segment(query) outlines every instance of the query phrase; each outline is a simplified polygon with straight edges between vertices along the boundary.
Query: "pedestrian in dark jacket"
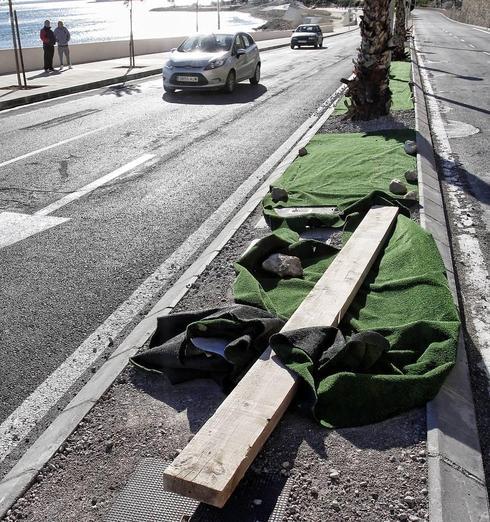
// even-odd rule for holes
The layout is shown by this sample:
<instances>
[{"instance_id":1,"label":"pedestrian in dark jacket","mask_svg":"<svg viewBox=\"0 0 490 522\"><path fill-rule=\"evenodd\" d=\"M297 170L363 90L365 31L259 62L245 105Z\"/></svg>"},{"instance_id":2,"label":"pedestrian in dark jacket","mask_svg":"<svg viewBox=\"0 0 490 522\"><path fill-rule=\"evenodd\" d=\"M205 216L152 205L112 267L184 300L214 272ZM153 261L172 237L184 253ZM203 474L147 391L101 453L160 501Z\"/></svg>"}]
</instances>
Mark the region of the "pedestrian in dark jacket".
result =
<instances>
[{"instance_id":1,"label":"pedestrian in dark jacket","mask_svg":"<svg viewBox=\"0 0 490 522\"><path fill-rule=\"evenodd\" d=\"M72 68L70 59L70 55L68 43L71 37L69 30L65 27L62 21L58 21L58 26L54 31L54 35L56 39L58 47L58 53L60 61L60 70L64 69L63 68L63 54L66 58L66 63L70 69Z\"/></svg>"},{"instance_id":2,"label":"pedestrian in dark jacket","mask_svg":"<svg viewBox=\"0 0 490 522\"><path fill-rule=\"evenodd\" d=\"M46 20L43 27L40 32L40 38L43 42L44 58L44 68L45 72L54 71L53 66L54 47L56 42L56 39L53 32L50 27L50 21Z\"/></svg>"}]
</instances>

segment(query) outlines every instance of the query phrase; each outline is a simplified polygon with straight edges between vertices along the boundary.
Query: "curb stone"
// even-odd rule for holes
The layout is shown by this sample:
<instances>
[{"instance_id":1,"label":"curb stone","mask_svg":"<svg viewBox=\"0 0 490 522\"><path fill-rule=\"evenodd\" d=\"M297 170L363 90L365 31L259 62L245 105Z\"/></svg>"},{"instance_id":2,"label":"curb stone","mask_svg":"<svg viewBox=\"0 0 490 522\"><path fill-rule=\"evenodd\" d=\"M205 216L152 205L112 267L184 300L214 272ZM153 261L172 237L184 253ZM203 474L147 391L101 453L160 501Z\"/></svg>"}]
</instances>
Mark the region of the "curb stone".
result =
<instances>
[{"instance_id":1,"label":"curb stone","mask_svg":"<svg viewBox=\"0 0 490 522\"><path fill-rule=\"evenodd\" d=\"M8 101L0 101L0 111L33 103L61 97L69 94L73 94L111 85L119 83L125 83L130 81L147 77L159 75L162 70L162 66L151 69L96 81L84 84L62 88L42 93L34 94ZM260 50L260 52L265 52L285 47L289 47L289 43L273 44L265 48ZM358 29L357 27L350 30L338 33L324 35L324 39L349 33Z\"/></svg>"},{"instance_id":2,"label":"curb stone","mask_svg":"<svg viewBox=\"0 0 490 522\"><path fill-rule=\"evenodd\" d=\"M488 499L477 427L464 338L461 332L459 340L456 364L435 399L427 404L427 439L429 482L429 517L432 522L490 521ZM433 235L445 265L449 284L455 303L459 308L457 283L454 271L453 259L446 218L446 212L437 170L425 94L421 79L414 38L411 49L417 137L417 168L419 173L420 213L421 225Z\"/></svg>"}]
</instances>

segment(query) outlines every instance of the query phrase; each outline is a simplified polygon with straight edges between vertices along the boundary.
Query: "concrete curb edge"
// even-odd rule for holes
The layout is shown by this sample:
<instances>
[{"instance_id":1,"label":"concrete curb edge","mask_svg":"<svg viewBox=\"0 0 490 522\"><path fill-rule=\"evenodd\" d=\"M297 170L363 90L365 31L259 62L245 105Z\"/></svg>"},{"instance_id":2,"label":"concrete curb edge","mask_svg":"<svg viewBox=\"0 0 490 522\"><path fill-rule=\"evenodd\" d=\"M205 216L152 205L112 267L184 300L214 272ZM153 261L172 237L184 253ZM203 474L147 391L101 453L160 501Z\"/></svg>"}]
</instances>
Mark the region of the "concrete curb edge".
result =
<instances>
[{"instance_id":1,"label":"concrete curb edge","mask_svg":"<svg viewBox=\"0 0 490 522\"><path fill-rule=\"evenodd\" d=\"M464 520L486 521L490 519L484 473L464 339L461 332L458 347L457 363L436 398L427 405L427 440L429 479L429 519L433 522L458 522ZM420 217L421 225L433 235L446 268L449 286L456 304L459 308L457 282L454 271L453 258L446 217L446 211L437 169L429 116L414 39L411 48L417 139L417 168L419 175Z\"/></svg>"}]
</instances>

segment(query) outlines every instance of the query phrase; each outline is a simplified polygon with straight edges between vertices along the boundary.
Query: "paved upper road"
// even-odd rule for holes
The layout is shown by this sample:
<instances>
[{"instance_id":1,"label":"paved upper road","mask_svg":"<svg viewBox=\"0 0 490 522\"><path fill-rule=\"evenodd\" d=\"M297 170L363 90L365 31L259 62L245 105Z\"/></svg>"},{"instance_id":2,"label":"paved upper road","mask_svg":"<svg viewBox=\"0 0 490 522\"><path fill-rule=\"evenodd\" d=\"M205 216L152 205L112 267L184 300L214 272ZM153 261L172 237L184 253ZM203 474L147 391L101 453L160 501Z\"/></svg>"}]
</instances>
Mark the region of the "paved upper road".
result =
<instances>
[{"instance_id":1,"label":"paved upper road","mask_svg":"<svg viewBox=\"0 0 490 522\"><path fill-rule=\"evenodd\" d=\"M469 361L487 484L490 484L490 415L490 330L489 326L490 308L490 239L489 232L490 216L489 125L490 103L489 74L490 56L490 32L481 28L451 21L436 11L415 11L416 42L422 56L422 71L428 92L428 104L439 169L446 201L456 268L464 310L466 344Z\"/></svg>"},{"instance_id":2,"label":"paved upper road","mask_svg":"<svg viewBox=\"0 0 490 522\"><path fill-rule=\"evenodd\" d=\"M324 50L292 50L288 48L262 53L263 77L260 86L240 85L233 95L185 93L162 96L161 78L126 84L16 109L1 114L0 187L0 211L26 214L22 232L29 236L22 240L10 237L8 246L0 249L1 278L0 289L2 364L0 422L12 413L120 304L212 214L229 195L283 143L339 85L339 79L351 74L351 60L359 39L358 32L330 38ZM29 217L36 213L38 217L68 219L36 234ZM89 184L97 185L104 176L105 183L95 190L72 194ZM190 260L183 260L182 266L174 266L175 276ZM142 157L140 165L131 163Z\"/></svg>"}]
</instances>

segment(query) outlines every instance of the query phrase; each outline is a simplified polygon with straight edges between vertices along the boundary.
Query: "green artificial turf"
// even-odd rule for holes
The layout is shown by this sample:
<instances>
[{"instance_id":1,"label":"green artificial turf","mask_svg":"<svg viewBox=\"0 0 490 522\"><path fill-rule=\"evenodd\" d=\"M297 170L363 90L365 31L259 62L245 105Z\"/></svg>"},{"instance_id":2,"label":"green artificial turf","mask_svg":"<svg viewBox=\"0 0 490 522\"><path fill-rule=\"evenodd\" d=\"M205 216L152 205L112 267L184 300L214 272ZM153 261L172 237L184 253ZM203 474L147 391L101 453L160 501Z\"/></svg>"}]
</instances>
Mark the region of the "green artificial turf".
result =
<instances>
[{"instance_id":1,"label":"green artificial turf","mask_svg":"<svg viewBox=\"0 0 490 522\"><path fill-rule=\"evenodd\" d=\"M273 185L285 189L288 193L288 201L273 202L269 193L263 200L264 214L273 227L279 226L282 221L278 219L274 209L288 207L309 207L334 206L342 210L377 191L387 193L387 198L396 199L394 194L389 193L389 184L394 177L404 181L404 173L408 170L416 170L416 158L405 153L404 141L415 139L415 131L402 129L398 130L373 132L365 134L359 133L316 134L307 146L308 154L295 160L285 172ZM303 217L295 217L288 221L288 226L298 229L293 222L302 221ZM332 218L322 218L326 224L333 226ZM416 184L407 184L409 190L416 190Z\"/></svg>"},{"instance_id":2,"label":"green artificial turf","mask_svg":"<svg viewBox=\"0 0 490 522\"><path fill-rule=\"evenodd\" d=\"M390 67L390 78L389 85L392 92L392 103L391 110L395 111L402 110L409 110L413 109L413 102L411 98L411 93L409 85L411 78L411 62L407 61L392 61ZM336 105L334 113L338 115L346 113L347 109L344 102L347 99L343 96Z\"/></svg>"},{"instance_id":3,"label":"green artificial turf","mask_svg":"<svg viewBox=\"0 0 490 522\"><path fill-rule=\"evenodd\" d=\"M459 318L448 286L443 263L432 236L408 218L399 215L396 227L382 254L368 274L339 327L347 340L356 333L372 331L382 335L390 344L387 351L357 342L350 342L350 353L336 369L321 370L327 347L318 346L309 352L298 346L285 343L281 337L271 340L271 345L287 366L301 377L303 385L299 400L321 424L327 427L353 426L376 422L412 408L421 406L434 397L455 362L459 329ZM309 241L302 248L296 233L286 229L281 229L261 240L236 263L237 277L234 284L234 295L237 302L261 307L287 319L299 305L336 255L335 251L319 242ZM305 277L282 279L264 271L260 264L270 253L279 251L300 257L305 268Z\"/></svg>"}]
</instances>

